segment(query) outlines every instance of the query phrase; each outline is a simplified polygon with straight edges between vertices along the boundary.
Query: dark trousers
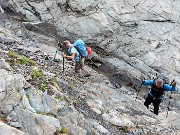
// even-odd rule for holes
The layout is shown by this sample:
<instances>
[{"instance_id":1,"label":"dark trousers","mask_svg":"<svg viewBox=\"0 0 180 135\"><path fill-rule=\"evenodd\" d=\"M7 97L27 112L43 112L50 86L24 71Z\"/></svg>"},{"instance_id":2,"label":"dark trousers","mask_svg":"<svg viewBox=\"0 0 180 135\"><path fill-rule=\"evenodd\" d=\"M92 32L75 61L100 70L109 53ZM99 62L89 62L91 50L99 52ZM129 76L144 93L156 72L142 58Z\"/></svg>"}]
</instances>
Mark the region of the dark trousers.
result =
<instances>
[{"instance_id":1,"label":"dark trousers","mask_svg":"<svg viewBox=\"0 0 180 135\"><path fill-rule=\"evenodd\" d=\"M152 97L149 93L148 96L145 101L144 104L148 109L148 106L152 103L153 103L154 109L154 114L158 115L159 111L159 107L162 100L163 99L159 99L154 97Z\"/></svg>"}]
</instances>

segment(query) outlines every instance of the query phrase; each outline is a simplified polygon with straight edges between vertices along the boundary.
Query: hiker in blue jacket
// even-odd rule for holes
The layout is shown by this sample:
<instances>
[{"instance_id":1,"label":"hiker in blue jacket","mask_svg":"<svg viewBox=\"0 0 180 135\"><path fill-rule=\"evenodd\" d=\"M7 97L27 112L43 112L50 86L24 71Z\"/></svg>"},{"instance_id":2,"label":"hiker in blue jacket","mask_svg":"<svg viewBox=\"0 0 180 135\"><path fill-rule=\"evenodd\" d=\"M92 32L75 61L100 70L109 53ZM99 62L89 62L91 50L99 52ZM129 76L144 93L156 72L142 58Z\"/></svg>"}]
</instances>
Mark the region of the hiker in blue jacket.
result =
<instances>
[{"instance_id":1,"label":"hiker in blue jacket","mask_svg":"<svg viewBox=\"0 0 180 135\"><path fill-rule=\"evenodd\" d=\"M145 101L144 104L147 108L148 108L151 103L153 103L154 109L154 114L158 115L159 111L159 106L163 98L165 90L166 91L175 91L177 90L176 86L176 82L174 81L170 84L172 85L166 84L165 84L163 80L158 78L159 79L153 80L146 80L141 83L144 85L149 85L151 86L151 90L149 92L148 96Z\"/></svg>"}]
</instances>

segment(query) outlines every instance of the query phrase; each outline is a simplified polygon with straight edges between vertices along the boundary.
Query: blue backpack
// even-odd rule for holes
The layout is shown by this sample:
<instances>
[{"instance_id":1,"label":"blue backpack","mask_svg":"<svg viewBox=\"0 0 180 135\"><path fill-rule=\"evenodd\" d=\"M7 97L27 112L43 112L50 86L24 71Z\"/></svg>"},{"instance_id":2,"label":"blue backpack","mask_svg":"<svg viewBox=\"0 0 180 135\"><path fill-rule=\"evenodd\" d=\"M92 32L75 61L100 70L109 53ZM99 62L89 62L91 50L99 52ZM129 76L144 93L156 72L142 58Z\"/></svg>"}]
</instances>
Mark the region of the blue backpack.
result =
<instances>
[{"instance_id":1,"label":"blue backpack","mask_svg":"<svg viewBox=\"0 0 180 135\"><path fill-rule=\"evenodd\" d=\"M82 57L87 57L88 53L86 49L85 43L81 40L77 40L74 44L74 46L77 50L79 53L82 59Z\"/></svg>"}]
</instances>

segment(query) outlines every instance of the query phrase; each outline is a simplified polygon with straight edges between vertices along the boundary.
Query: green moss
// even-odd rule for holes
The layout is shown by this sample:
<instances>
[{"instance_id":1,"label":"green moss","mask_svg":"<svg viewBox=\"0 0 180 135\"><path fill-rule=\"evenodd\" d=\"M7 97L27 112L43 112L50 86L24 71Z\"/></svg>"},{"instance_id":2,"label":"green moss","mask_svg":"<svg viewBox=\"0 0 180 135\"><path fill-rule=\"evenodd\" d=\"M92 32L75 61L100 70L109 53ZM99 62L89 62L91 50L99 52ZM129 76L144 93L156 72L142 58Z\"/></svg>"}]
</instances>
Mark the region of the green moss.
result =
<instances>
[{"instance_id":1,"label":"green moss","mask_svg":"<svg viewBox=\"0 0 180 135\"><path fill-rule=\"evenodd\" d=\"M47 83L43 82L41 84L41 89L43 92L47 90Z\"/></svg>"},{"instance_id":2,"label":"green moss","mask_svg":"<svg viewBox=\"0 0 180 135\"><path fill-rule=\"evenodd\" d=\"M34 66L36 65L35 61L31 60L28 58L23 56L22 58L21 56L20 62L21 60L21 64L29 65Z\"/></svg>"},{"instance_id":3,"label":"green moss","mask_svg":"<svg viewBox=\"0 0 180 135\"><path fill-rule=\"evenodd\" d=\"M44 75L43 72L37 69L33 69L32 72L32 76L34 79L41 78L42 79Z\"/></svg>"},{"instance_id":4,"label":"green moss","mask_svg":"<svg viewBox=\"0 0 180 135\"><path fill-rule=\"evenodd\" d=\"M64 134L68 135L69 133L68 128L63 127L61 130L61 133Z\"/></svg>"},{"instance_id":5,"label":"green moss","mask_svg":"<svg viewBox=\"0 0 180 135\"><path fill-rule=\"evenodd\" d=\"M49 80L48 79L44 79L44 77L41 81L41 89L44 93L45 90L47 90L49 82Z\"/></svg>"},{"instance_id":6,"label":"green moss","mask_svg":"<svg viewBox=\"0 0 180 135\"><path fill-rule=\"evenodd\" d=\"M8 53L7 53L9 57L10 57L14 59L15 59L19 56L17 54L12 51L8 51Z\"/></svg>"}]
</instances>

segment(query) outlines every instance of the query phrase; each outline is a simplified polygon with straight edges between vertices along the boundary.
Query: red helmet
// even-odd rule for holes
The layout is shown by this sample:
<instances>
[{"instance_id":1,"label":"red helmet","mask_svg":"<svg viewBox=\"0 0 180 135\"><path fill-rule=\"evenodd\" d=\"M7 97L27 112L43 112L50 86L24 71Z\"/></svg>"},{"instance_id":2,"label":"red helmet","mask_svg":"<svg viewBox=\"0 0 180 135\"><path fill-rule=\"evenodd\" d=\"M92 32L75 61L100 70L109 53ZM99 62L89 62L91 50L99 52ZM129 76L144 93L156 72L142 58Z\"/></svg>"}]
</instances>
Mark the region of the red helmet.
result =
<instances>
[{"instance_id":1,"label":"red helmet","mask_svg":"<svg viewBox=\"0 0 180 135\"><path fill-rule=\"evenodd\" d=\"M86 47L86 49L88 53L89 56L92 52L92 51L91 47Z\"/></svg>"}]
</instances>

